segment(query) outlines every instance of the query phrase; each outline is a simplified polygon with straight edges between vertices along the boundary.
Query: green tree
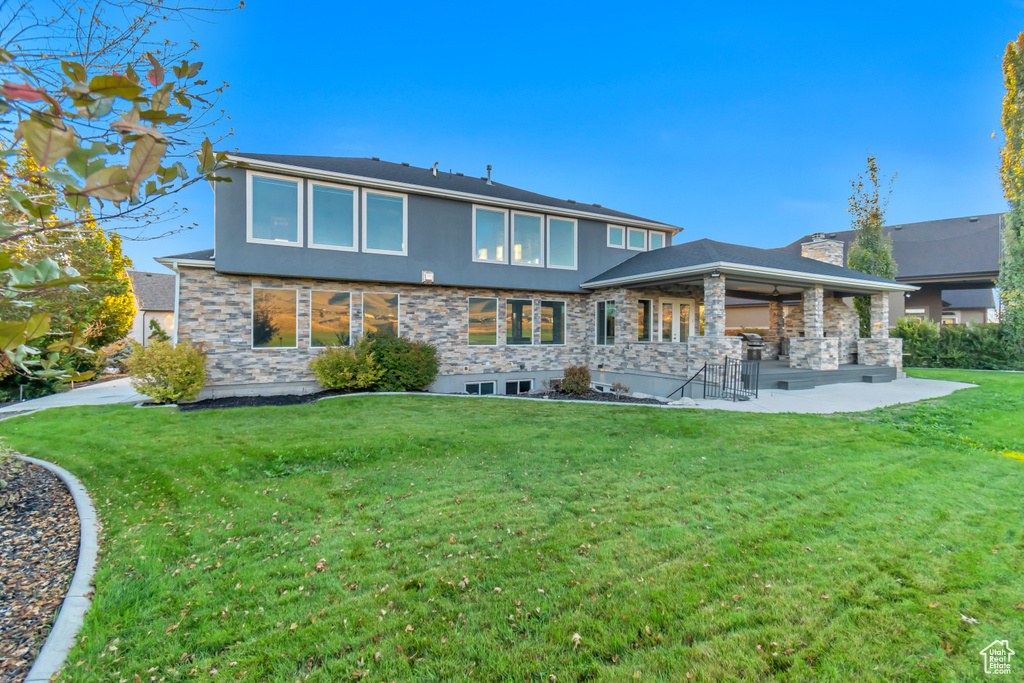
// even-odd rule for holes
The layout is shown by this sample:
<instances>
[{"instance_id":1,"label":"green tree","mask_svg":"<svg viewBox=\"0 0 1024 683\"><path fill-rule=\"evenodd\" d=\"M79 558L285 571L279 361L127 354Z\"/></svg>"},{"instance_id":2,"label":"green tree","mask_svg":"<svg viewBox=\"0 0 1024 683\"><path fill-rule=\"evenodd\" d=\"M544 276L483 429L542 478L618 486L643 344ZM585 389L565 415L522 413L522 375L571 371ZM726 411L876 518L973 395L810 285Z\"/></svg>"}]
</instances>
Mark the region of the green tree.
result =
<instances>
[{"instance_id":1,"label":"green tree","mask_svg":"<svg viewBox=\"0 0 1024 683\"><path fill-rule=\"evenodd\" d=\"M1009 211L1005 216L1002 238L1002 254L997 285L1000 291L1000 321L1017 362L1024 358L1024 31L1007 45L1004 56L1003 71L1006 92L1004 96L1002 114L1002 128L1005 140L1001 152L1000 174L1005 197L1009 203Z\"/></svg>"},{"instance_id":2,"label":"green tree","mask_svg":"<svg viewBox=\"0 0 1024 683\"><path fill-rule=\"evenodd\" d=\"M868 154L867 159L867 168L864 174L851 181L852 193L849 199L848 211L851 215L851 224L856 236L850 247L847 259L848 267L854 270L894 280L897 272L897 265L892 253L892 238L883 232L886 208L892 193L892 186L898 174L894 173L888 182L883 194L884 181L880 176L876 158ZM870 337L870 296L861 296L854 299L855 308L860 318L860 337Z\"/></svg>"},{"instance_id":3,"label":"green tree","mask_svg":"<svg viewBox=\"0 0 1024 683\"><path fill-rule=\"evenodd\" d=\"M97 234L94 230L142 228L169 218L174 209L164 198L198 182L228 180L217 173L230 165L224 152L217 152L206 131L221 119L216 99L227 85L211 85L199 76L204 64L189 61L198 44L177 45L159 32L205 12L220 10L166 3L162 0L98 0L84 5L69 0L5 5L9 13L0 28L0 136L6 143L3 157L18 154L19 142L33 159L34 167L7 163L0 170L0 296L7 305L0 309L0 347L6 367L32 376L53 377L68 375L60 366L60 354L85 347L87 336L82 320L58 321L44 308L45 294L58 290L80 293L105 281L114 289L105 294L95 320L107 320L103 328L113 334L121 327L127 301L121 288L125 263L118 240ZM67 253L41 255L24 248L25 243L53 243L75 232L91 249L84 276ZM184 161L192 156L198 161L190 172Z\"/></svg>"}]
</instances>

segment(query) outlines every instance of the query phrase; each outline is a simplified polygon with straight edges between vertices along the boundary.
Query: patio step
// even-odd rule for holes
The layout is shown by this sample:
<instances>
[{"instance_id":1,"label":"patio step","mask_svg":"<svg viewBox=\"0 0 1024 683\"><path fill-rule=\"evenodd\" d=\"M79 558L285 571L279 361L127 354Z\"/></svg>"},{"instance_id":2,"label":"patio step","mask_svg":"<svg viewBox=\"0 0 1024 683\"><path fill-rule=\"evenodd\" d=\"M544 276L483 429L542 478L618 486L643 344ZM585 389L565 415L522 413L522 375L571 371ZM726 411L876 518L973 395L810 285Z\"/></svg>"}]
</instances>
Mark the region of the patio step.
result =
<instances>
[{"instance_id":1,"label":"patio step","mask_svg":"<svg viewBox=\"0 0 1024 683\"><path fill-rule=\"evenodd\" d=\"M819 383L811 379L795 379L786 380L777 380L777 388L781 390L797 390L812 389L819 385Z\"/></svg>"},{"instance_id":2,"label":"patio step","mask_svg":"<svg viewBox=\"0 0 1024 683\"><path fill-rule=\"evenodd\" d=\"M874 374L866 374L862 376L862 382L869 383L885 383L893 381L895 378L886 374L872 373Z\"/></svg>"},{"instance_id":3,"label":"patio step","mask_svg":"<svg viewBox=\"0 0 1024 683\"><path fill-rule=\"evenodd\" d=\"M777 389L782 390L790 390L807 389L822 385L842 383L860 383L864 382L875 383L887 382L896 379L897 375L894 368L844 364L837 370L819 371L791 368L777 361L769 361L761 364L758 385L761 390Z\"/></svg>"}]
</instances>

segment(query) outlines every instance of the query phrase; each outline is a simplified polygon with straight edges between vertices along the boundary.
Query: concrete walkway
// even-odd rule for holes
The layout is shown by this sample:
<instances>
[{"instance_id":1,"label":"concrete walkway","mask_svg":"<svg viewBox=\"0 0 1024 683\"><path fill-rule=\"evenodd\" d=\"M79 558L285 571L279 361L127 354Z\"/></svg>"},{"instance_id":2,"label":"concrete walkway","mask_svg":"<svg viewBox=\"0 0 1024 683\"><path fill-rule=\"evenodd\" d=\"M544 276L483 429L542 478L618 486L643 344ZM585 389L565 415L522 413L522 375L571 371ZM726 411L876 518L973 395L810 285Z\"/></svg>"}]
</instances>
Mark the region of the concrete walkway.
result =
<instances>
[{"instance_id":1,"label":"concrete walkway","mask_svg":"<svg viewBox=\"0 0 1024 683\"><path fill-rule=\"evenodd\" d=\"M0 408L0 418L4 417L4 413L19 413L33 412L47 408L84 405L133 404L145 400L146 397L136 392L130 385L128 378L120 378L114 380L36 399L16 403Z\"/></svg>"},{"instance_id":2,"label":"concrete walkway","mask_svg":"<svg viewBox=\"0 0 1024 683\"><path fill-rule=\"evenodd\" d=\"M818 414L867 411L872 409L949 395L955 391L978 386L973 384L946 381L918 379L908 377L881 384L853 383L824 385L807 390L786 391L773 389L759 391L759 398L748 401L697 400L698 408L752 412L775 413L814 413Z\"/></svg>"}]
</instances>

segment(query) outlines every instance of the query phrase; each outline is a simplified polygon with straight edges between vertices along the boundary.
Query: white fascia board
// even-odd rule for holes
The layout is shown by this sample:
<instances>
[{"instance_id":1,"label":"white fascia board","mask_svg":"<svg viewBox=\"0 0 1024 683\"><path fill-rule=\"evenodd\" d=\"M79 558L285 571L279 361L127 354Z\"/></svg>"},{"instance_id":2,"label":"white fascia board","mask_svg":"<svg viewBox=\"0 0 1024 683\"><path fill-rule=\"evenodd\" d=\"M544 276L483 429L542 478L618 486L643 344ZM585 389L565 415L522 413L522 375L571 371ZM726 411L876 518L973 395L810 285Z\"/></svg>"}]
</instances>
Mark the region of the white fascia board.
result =
<instances>
[{"instance_id":1,"label":"white fascia board","mask_svg":"<svg viewBox=\"0 0 1024 683\"><path fill-rule=\"evenodd\" d=\"M246 163L249 167L286 172L308 178L354 183L365 187L443 197L505 208L516 208L545 213L590 219L599 222L669 231L675 234L682 232L681 228L658 222L631 219L594 213L577 209L569 209L542 204L497 198L472 193L434 188L425 186L315 169L253 159L238 155L228 155L229 161Z\"/></svg>"},{"instance_id":2,"label":"white fascia board","mask_svg":"<svg viewBox=\"0 0 1024 683\"><path fill-rule=\"evenodd\" d=\"M916 291L920 287L896 282L879 282L839 276L828 276L776 268L760 267L724 262L715 262L684 268L659 271L636 276L630 276L595 282L581 284L581 288L588 289L619 285L636 284L676 277L687 277L704 274L709 271L718 270L726 275L757 277L791 283L821 284L827 286L873 291Z\"/></svg>"},{"instance_id":3,"label":"white fascia board","mask_svg":"<svg viewBox=\"0 0 1024 683\"><path fill-rule=\"evenodd\" d=\"M156 262L167 267L176 272L179 265L198 268L207 268L211 269L215 268L215 262L207 260L186 259L174 258L153 258Z\"/></svg>"}]
</instances>

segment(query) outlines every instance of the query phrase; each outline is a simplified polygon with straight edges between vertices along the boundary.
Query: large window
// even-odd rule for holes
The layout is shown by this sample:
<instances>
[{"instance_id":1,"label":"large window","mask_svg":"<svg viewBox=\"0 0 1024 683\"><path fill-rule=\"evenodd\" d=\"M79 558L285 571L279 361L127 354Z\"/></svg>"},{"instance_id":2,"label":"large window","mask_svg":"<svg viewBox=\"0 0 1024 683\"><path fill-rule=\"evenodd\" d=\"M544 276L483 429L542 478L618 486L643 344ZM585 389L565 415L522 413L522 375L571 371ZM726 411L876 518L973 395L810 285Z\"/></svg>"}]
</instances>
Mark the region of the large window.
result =
<instances>
[{"instance_id":1,"label":"large window","mask_svg":"<svg viewBox=\"0 0 1024 683\"><path fill-rule=\"evenodd\" d=\"M320 184L310 181L308 193L309 213L309 246L314 247L351 251L356 251L356 227L357 223L356 192L354 188Z\"/></svg>"},{"instance_id":2,"label":"large window","mask_svg":"<svg viewBox=\"0 0 1024 683\"><path fill-rule=\"evenodd\" d=\"M647 246L646 239L647 234L645 230L640 229L628 228L627 244L627 248L631 250L637 250L641 251L646 250Z\"/></svg>"},{"instance_id":3,"label":"large window","mask_svg":"<svg viewBox=\"0 0 1024 683\"><path fill-rule=\"evenodd\" d=\"M615 301L601 301L597 302L596 313L596 344L614 346L615 338Z\"/></svg>"},{"instance_id":4,"label":"large window","mask_svg":"<svg viewBox=\"0 0 1024 683\"><path fill-rule=\"evenodd\" d=\"M565 312L565 302L557 301L541 301L541 344L561 345L565 344L565 331L566 327Z\"/></svg>"},{"instance_id":5,"label":"large window","mask_svg":"<svg viewBox=\"0 0 1024 683\"><path fill-rule=\"evenodd\" d=\"M665 234L661 232L649 232L649 246L650 250L660 249L665 246Z\"/></svg>"},{"instance_id":6,"label":"large window","mask_svg":"<svg viewBox=\"0 0 1024 683\"><path fill-rule=\"evenodd\" d=\"M364 190L363 207L363 251L372 253L395 254L405 255L407 251L407 208L405 195Z\"/></svg>"},{"instance_id":7,"label":"large window","mask_svg":"<svg viewBox=\"0 0 1024 683\"><path fill-rule=\"evenodd\" d=\"M507 263L506 245L507 229L507 212L474 207L473 224L473 261L500 263Z\"/></svg>"},{"instance_id":8,"label":"large window","mask_svg":"<svg viewBox=\"0 0 1024 683\"><path fill-rule=\"evenodd\" d=\"M380 333L398 336L400 332L400 321L399 314L400 298L398 294L371 292L363 293L363 334Z\"/></svg>"},{"instance_id":9,"label":"large window","mask_svg":"<svg viewBox=\"0 0 1024 683\"><path fill-rule=\"evenodd\" d=\"M313 290L311 296L310 347L343 346L350 344L350 294L345 292L319 291Z\"/></svg>"},{"instance_id":10,"label":"large window","mask_svg":"<svg viewBox=\"0 0 1024 683\"><path fill-rule=\"evenodd\" d=\"M482 345L493 346L497 344L497 298L484 298L470 297L468 301L468 345Z\"/></svg>"},{"instance_id":11,"label":"large window","mask_svg":"<svg viewBox=\"0 0 1024 683\"><path fill-rule=\"evenodd\" d=\"M495 395L495 381L487 381L485 382L473 382L465 384L466 393L473 395Z\"/></svg>"},{"instance_id":12,"label":"large window","mask_svg":"<svg viewBox=\"0 0 1024 683\"><path fill-rule=\"evenodd\" d=\"M648 342L652 340L652 300L638 300L637 319L637 340L643 342Z\"/></svg>"},{"instance_id":13,"label":"large window","mask_svg":"<svg viewBox=\"0 0 1024 683\"><path fill-rule=\"evenodd\" d=\"M544 266L543 251L543 217L539 215L512 212L512 263L519 265Z\"/></svg>"},{"instance_id":14,"label":"large window","mask_svg":"<svg viewBox=\"0 0 1024 683\"><path fill-rule=\"evenodd\" d=\"M609 225L607 228L607 246L620 249L625 247L625 228L621 226L617 226Z\"/></svg>"},{"instance_id":15,"label":"large window","mask_svg":"<svg viewBox=\"0 0 1024 683\"><path fill-rule=\"evenodd\" d=\"M532 343L532 328L533 324L532 307L532 300L525 300L507 299L506 304L506 315L507 345L527 345Z\"/></svg>"},{"instance_id":16,"label":"large window","mask_svg":"<svg viewBox=\"0 0 1024 683\"><path fill-rule=\"evenodd\" d=\"M576 221L565 219L548 218L548 266L553 268L576 269Z\"/></svg>"},{"instance_id":17,"label":"large window","mask_svg":"<svg viewBox=\"0 0 1024 683\"><path fill-rule=\"evenodd\" d=\"M301 181L292 179L257 174L250 172L247 176L247 236L249 241L289 246L301 246L300 226L302 208Z\"/></svg>"},{"instance_id":18,"label":"large window","mask_svg":"<svg viewBox=\"0 0 1024 683\"><path fill-rule=\"evenodd\" d=\"M252 348L296 348L297 330L297 290L291 289L254 288L252 292Z\"/></svg>"}]
</instances>

